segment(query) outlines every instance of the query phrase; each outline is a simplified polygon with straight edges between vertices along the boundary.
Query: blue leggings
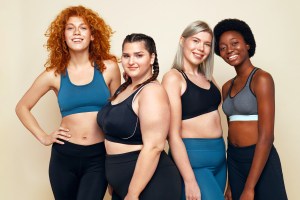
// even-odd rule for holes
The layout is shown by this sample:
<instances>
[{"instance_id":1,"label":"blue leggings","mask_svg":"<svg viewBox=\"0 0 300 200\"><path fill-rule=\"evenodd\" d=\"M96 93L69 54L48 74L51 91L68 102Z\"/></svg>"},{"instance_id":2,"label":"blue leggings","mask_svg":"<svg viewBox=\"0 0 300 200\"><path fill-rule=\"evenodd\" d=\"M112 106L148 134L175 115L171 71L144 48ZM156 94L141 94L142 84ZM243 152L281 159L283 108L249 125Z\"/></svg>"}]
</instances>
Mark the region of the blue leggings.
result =
<instances>
[{"instance_id":1,"label":"blue leggings","mask_svg":"<svg viewBox=\"0 0 300 200\"><path fill-rule=\"evenodd\" d=\"M224 193L226 182L226 159L225 144L223 138L210 139L194 138L182 138L186 148L190 163L192 167L198 184L200 188L202 200L224 200ZM183 194L181 199L185 200L185 191L183 187Z\"/></svg>"}]
</instances>

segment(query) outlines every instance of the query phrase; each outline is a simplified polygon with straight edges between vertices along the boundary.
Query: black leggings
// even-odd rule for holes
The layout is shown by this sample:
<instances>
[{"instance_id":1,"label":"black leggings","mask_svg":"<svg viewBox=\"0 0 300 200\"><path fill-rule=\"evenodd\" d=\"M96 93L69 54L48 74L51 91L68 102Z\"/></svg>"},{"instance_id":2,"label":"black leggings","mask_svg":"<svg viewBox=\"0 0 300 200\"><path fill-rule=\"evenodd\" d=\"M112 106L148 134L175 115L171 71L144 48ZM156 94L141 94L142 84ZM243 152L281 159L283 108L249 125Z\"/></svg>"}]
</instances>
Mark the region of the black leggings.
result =
<instances>
[{"instance_id":1,"label":"black leggings","mask_svg":"<svg viewBox=\"0 0 300 200\"><path fill-rule=\"evenodd\" d=\"M53 143L49 168L49 175L52 189L56 200L102 200L105 194L107 186L107 182L105 176L105 156L106 152L103 142L92 145L86 146L79 145L67 142L62 145Z\"/></svg>"},{"instance_id":2,"label":"black leggings","mask_svg":"<svg viewBox=\"0 0 300 200\"><path fill-rule=\"evenodd\" d=\"M287 196L284 183L281 165L279 157L277 152L274 146L272 146L267 162L257 183L255 187L255 200L287 200ZM245 183L250 170L254 154L255 149L255 145L247 147L236 147L228 142L227 158L228 168L228 172L229 182L231 187L232 195L233 200L239 200L241 194L244 188Z\"/></svg>"},{"instance_id":3,"label":"black leggings","mask_svg":"<svg viewBox=\"0 0 300 200\"><path fill-rule=\"evenodd\" d=\"M164 151L161 154L159 162L155 172L151 179L138 198L141 200L180 200L181 194L181 178L178 169ZM129 153L114 155L107 155L106 160L106 174L108 182L112 187L113 191L112 200L123 200L127 193L128 189L135 167L137 159L139 155L140 151L129 152Z\"/></svg>"}]
</instances>

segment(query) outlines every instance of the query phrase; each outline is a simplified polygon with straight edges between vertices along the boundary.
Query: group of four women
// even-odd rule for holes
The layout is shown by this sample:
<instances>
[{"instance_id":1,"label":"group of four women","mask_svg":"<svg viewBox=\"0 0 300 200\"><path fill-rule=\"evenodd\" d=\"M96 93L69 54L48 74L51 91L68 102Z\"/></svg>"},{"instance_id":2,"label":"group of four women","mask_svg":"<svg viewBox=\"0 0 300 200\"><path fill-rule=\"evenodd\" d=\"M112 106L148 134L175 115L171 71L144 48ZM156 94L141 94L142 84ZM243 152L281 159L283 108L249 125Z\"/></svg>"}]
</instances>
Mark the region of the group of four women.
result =
<instances>
[{"instance_id":1,"label":"group of four women","mask_svg":"<svg viewBox=\"0 0 300 200\"><path fill-rule=\"evenodd\" d=\"M253 199L287 200L279 158L273 145L274 135L274 84L270 74L253 66L250 60L255 51L255 41L251 30L245 22L237 19L226 19L217 24L213 32L204 21L196 21L187 26L181 35L172 67L164 76L161 85L157 80L159 66L155 42L151 37L143 34L128 34L123 42L121 60L126 80L122 85L116 57L109 53L110 47L109 40L113 31L96 12L82 6L77 6L64 9L50 25L47 31L48 40L47 45L50 55L45 65L46 69L35 81L16 106L16 113L24 125L44 146L52 145L49 173L52 190L56 200L95 200L103 199L108 184L113 200L167 200L186 199L190 200ZM30 111L43 95L52 89L57 96L62 119L60 126L57 130L49 134L42 129ZM222 96L213 77L213 60L214 52L235 69L237 75L222 86ZM223 96L223 110L227 116L229 129L227 158L228 168L228 176L227 189L224 195L227 178L226 154L218 108L222 101ZM164 150L167 139L170 147L169 156Z\"/></svg>"}]
</instances>

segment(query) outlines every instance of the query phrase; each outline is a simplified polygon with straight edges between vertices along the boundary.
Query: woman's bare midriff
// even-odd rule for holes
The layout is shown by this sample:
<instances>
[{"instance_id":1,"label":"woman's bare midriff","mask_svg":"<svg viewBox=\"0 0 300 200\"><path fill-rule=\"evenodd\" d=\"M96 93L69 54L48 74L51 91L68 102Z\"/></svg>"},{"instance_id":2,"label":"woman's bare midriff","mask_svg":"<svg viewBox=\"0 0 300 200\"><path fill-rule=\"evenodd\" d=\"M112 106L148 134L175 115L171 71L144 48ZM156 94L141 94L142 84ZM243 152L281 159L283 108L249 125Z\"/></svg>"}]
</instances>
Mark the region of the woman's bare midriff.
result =
<instances>
[{"instance_id":1,"label":"woman's bare midriff","mask_svg":"<svg viewBox=\"0 0 300 200\"><path fill-rule=\"evenodd\" d=\"M107 154L110 155L121 154L130 152L137 151L142 149L143 145L131 145L119 143L114 142L106 140L105 141L105 145Z\"/></svg>"},{"instance_id":2,"label":"woman's bare midriff","mask_svg":"<svg viewBox=\"0 0 300 200\"><path fill-rule=\"evenodd\" d=\"M64 128L70 129L68 133L71 135L69 142L82 145L90 145L105 141L104 140L104 135L103 133L96 122L97 112L87 112L83 113L78 113L69 115L63 118L60 126Z\"/></svg>"},{"instance_id":3,"label":"woman's bare midriff","mask_svg":"<svg viewBox=\"0 0 300 200\"><path fill-rule=\"evenodd\" d=\"M230 143L235 146L240 147L244 147L252 145L257 143L258 137L258 125L257 121L232 121L234 122L229 122L228 133L228 138Z\"/></svg>"},{"instance_id":4,"label":"woman's bare midriff","mask_svg":"<svg viewBox=\"0 0 300 200\"><path fill-rule=\"evenodd\" d=\"M182 138L218 138L222 137L222 129L221 125L220 116L217 110L190 119L184 120L182 122L182 128L181 130Z\"/></svg>"}]
</instances>

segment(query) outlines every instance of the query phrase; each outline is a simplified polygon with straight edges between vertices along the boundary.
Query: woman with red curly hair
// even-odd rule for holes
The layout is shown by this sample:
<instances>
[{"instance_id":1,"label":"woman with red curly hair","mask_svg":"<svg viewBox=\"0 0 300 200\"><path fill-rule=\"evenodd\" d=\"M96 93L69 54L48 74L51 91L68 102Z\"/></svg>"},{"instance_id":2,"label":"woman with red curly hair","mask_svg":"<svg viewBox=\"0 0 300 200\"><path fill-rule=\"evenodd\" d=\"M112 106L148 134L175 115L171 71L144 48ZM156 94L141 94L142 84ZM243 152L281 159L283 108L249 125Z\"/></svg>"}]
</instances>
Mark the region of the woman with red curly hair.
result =
<instances>
[{"instance_id":1,"label":"woman with red curly hair","mask_svg":"<svg viewBox=\"0 0 300 200\"><path fill-rule=\"evenodd\" d=\"M46 146L52 145L52 150L49 168L49 174L52 189L56 200L82 200L80 199L90 200L103 199L107 186L104 164L105 156L104 138L102 130L98 126L96 120L97 113L108 101L110 95L115 93L121 82L120 73L115 57L109 53L110 47L110 38L112 34L112 30L97 13L82 6L77 6L64 9L50 25L46 33L48 39L46 47L49 52L49 57L45 65L46 70L40 74L29 89L17 104L16 108L16 112L20 120L24 125L36 138L41 143ZM40 126L38 122L30 111L43 96L52 89L57 96L60 110L62 117L60 127L48 134Z\"/></svg>"}]
</instances>

